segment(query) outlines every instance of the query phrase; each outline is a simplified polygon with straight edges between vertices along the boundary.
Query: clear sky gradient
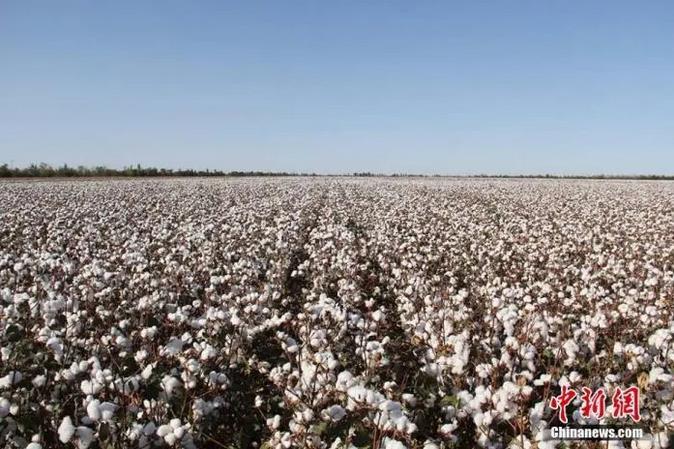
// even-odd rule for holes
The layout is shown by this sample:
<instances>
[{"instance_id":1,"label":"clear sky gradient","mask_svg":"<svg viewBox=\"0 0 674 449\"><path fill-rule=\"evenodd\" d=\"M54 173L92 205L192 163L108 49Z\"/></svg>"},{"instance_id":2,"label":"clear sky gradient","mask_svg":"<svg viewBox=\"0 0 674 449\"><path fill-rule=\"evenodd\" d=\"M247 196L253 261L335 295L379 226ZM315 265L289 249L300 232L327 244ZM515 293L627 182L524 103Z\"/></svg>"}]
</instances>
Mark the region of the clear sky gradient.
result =
<instances>
[{"instance_id":1,"label":"clear sky gradient","mask_svg":"<svg viewBox=\"0 0 674 449\"><path fill-rule=\"evenodd\" d=\"M0 161L20 166L43 161L53 164L122 166L136 164L170 167L341 173L360 171L459 174L596 174L674 174L674 1L652 1L328 1L61 1L0 0Z\"/></svg>"}]
</instances>

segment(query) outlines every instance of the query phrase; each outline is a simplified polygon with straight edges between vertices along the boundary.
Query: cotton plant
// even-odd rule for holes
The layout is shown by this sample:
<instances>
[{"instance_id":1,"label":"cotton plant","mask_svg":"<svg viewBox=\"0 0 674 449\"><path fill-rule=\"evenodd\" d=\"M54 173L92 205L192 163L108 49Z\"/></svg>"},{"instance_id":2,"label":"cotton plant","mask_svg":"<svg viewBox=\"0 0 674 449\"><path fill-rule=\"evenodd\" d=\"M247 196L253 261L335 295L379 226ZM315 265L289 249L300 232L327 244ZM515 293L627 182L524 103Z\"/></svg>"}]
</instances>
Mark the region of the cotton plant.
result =
<instances>
[{"instance_id":1,"label":"cotton plant","mask_svg":"<svg viewBox=\"0 0 674 449\"><path fill-rule=\"evenodd\" d=\"M642 425L651 435L647 440L612 443L612 447L665 448L674 434L674 324L670 299L674 293L673 243L669 237L674 226L674 188L668 183L508 180L295 178L291 179L192 179L22 183L4 183L0 192L0 439L10 447L37 449L66 446L120 448L201 447L438 449L467 447L548 449L562 446L546 437L557 418L548 403L562 388L603 387L610 395L617 387L640 386ZM576 410L569 415L572 422L588 422Z\"/></svg>"}]
</instances>

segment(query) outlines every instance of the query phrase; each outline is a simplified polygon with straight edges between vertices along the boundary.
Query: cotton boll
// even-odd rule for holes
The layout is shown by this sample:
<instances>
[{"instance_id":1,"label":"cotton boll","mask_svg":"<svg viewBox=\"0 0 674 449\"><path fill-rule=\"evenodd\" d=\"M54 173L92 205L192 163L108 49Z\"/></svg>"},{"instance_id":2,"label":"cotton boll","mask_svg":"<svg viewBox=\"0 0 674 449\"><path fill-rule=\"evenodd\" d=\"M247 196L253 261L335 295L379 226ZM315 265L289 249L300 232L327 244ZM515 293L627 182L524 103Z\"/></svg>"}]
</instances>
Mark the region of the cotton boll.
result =
<instances>
[{"instance_id":1,"label":"cotton boll","mask_svg":"<svg viewBox=\"0 0 674 449\"><path fill-rule=\"evenodd\" d=\"M153 364L149 364L142 370L141 374L141 378L145 380L149 379L151 377L154 367L154 365Z\"/></svg>"},{"instance_id":2,"label":"cotton boll","mask_svg":"<svg viewBox=\"0 0 674 449\"><path fill-rule=\"evenodd\" d=\"M266 420L266 423L269 428L273 430L277 430L280 426L281 417L279 415L275 415L275 416Z\"/></svg>"},{"instance_id":3,"label":"cotton boll","mask_svg":"<svg viewBox=\"0 0 674 449\"><path fill-rule=\"evenodd\" d=\"M666 426L670 426L674 427L674 410L667 406L663 404L660 408L661 414L661 420Z\"/></svg>"},{"instance_id":4,"label":"cotton boll","mask_svg":"<svg viewBox=\"0 0 674 449\"><path fill-rule=\"evenodd\" d=\"M134 359L139 363L143 361L147 358L148 354L149 353L145 350L144 349L137 351L134 355Z\"/></svg>"},{"instance_id":5,"label":"cotton boll","mask_svg":"<svg viewBox=\"0 0 674 449\"><path fill-rule=\"evenodd\" d=\"M575 362L578 353L580 348L574 340L568 340L563 344L563 348L565 352L567 357L564 363L567 366L572 366Z\"/></svg>"},{"instance_id":6,"label":"cotton boll","mask_svg":"<svg viewBox=\"0 0 674 449\"><path fill-rule=\"evenodd\" d=\"M0 389L5 389L17 384L21 382L23 378L22 372L17 371L11 371L5 376L0 379Z\"/></svg>"},{"instance_id":7,"label":"cotton boll","mask_svg":"<svg viewBox=\"0 0 674 449\"><path fill-rule=\"evenodd\" d=\"M631 449L654 449L654 445L652 440L650 439L644 439L640 440L633 440L630 445Z\"/></svg>"},{"instance_id":8,"label":"cotton boll","mask_svg":"<svg viewBox=\"0 0 674 449\"><path fill-rule=\"evenodd\" d=\"M163 377L161 384L162 389L163 389L168 397L172 397L181 389L182 385L180 381L174 377L168 375Z\"/></svg>"},{"instance_id":9,"label":"cotton boll","mask_svg":"<svg viewBox=\"0 0 674 449\"><path fill-rule=\"evenodd\" d=\"M552 380L552 378L550 374L545 374L545 373L540 375L538 379L534 380L534 382L533 382L535 386L542 386L548 383Z\"/></svg>"},{"instance_id":10,"label":"cotton boll","mask_svg":"<svg viewBox=\"0 0 674 449\"><path fill-rule=\"evenodd\" d=\"M455 441L457 437L453 436L458 427L458 422L456 421L452 421L454 422L444 424L440 426L438 430L441 435L446 438L449 438ZM478 421L482 422L482 418Z\"/></svg>"},{"instance_id":11,"label":"cotton boll","mask_svg":"<svg viewBox=\"0 0 674 449\"><path fill-rule=\"evenodd\" d=\"M189 445L191 447L192 436L187 433L186 429L187 427L183 425L180 419L174 418L167 424L163 424L156 429L156 434L163 439L166 444L172 446L179 442ZM153 430L153 427L148 429L144 429L145 432Z\"/></svg>"},{"instance_id":12,"label":"cotton boll","mask_svg":"<svg viewBox=\"0 0 674 449\"><path fill-rule=\"evenodd\" d=\"M88 416L91 420L95 421L99 421L101 418L100 403L101 402L97 400L93 400L86 406Z\"/></svg>"},{"instance_id":13,"label":"cotton boll","mask_svg":"<svg viewBox=\"0 0 674 449\"><path fill-rule=\"evenodd\" d=\"M333 422L337 422L346 416L346 412L341 406L337 405L332 405L321 412L322 419L328 420Z\"/></svg>"},{"instance_id":14,"label":"cotton boll","mask_svg":"<svg viewBox=\"0 0 674 449\"><path fill-rule=\"evenodd\" d=\"M311 422L314 418L314 411L309 408L304 409L301 414L302 416L302 421L306 423L307 423Z\"/></svg>"},{"instance_id":15,"label":"cotton boll","mask_svg":"<svg viewBox=\"0 0 674 449\"><path fill-rule=\"evenodd\" d=\"M170 420L169 424L173 430L177 429L181 427L181 420L177 418L175 418Z\"/></svg>"},{"instance_id":16,"label":"cotton boll","mask_svg":"<svg viewBox=\"0 0 674 449\"><path fill-rule=\"evenodd\" d=\"M477 374L479 378L486 379L491 375L493 368L492 366L488 364L482 363L483 364L478 364L475 368L476 374Z\"/></svg>"},{"instance_id":17,"label":"cotton boll","mask_svg":"<svg viewBox=\"0 0 674 449\"><path fill-rule=\"evenodd\" d=\"M45 385L46 383L46 376L42 375L37 375L39 376L34 377L32 381L31 382L35 388L39 388Z\"/></svg>"},{"instance_id":18,"label":"cotton boll","mask_svg":"<svg viewBox=\"0 0 674 449\"><path fill-rule=\"evenodd\" d=\"M175 356L181 353L183 349L185 342L181 339L176 337L172 337L161 350L160 353L167 356Z\"/></svg>"},{"instance_id":19,"label":"cotton boll","mask_svg":"<svg viewBox=\"0 0 674 449\"><path fill-rule=\"evenodd\" d=\"M571 384L575 384L579 383L582 379L582 375L581 375L576 371L572 371L569 375L568 377Z\"/></svg>"},{"instance_id":20,"label":"cotton boll","mask_svg":"<svg viewBox=\"0 0 674 449\"><path fill-rule=\"evenodd\" d=\"M622 343L620 342L615 342L613 348L613 354L618 356L622 354L624 351L624 347Z\"/></svg>"},{"instance_id":21,"label":"cotton boll","mask_svg":"<svg viewBox=\"0 0 674 449\"><path fill-rule=\"evenodd\" d=\"M171 426L167 424L165 424L160 426L156 429L156 433L159 437L163 437L162 438L168 434L173 432L173 430Z\"/></svg>"},{"instance_id":22,"label":"cotton boll","mask_svg":"<svg viewBox=\"0 0 674 449\"><path fill-rule=\"evenodd\" d=\"M82 449L86 449L90 446L94 439L94 434L95 432L91 429L87 427L82 426L78 426L75 431L78 441L78 448Z\"/></svg>"},{"instance_id":23,"label":"cotton boll","mask_svg":"<svg viewBox=\"0 0 674 449\"><path fill-rule=\"evenodd\" d=\"M208 345L201 351L200 358L200 360L205 361L212 359L216 357L217 357L217 351L212 346Z\"/></svg>"},{"instance_id":24,"label":"cotton boll","mask_svg":"<svg viewBox=\"0 0 674 449\"><path fill-rule=\"evenodd\" d=\"M665 374L663 367L653 367L649 373L648 378L648 384L654 384L658 382L667 383L671 383L674 377L670 374Z\"/></svg>"},{"instance_id":25,"label":"cotton boll","mask_svg":"<svg viewBox=\"0 0 674 449\"><path fill-rule=\"evenodd\" d=\"M5 398L0 398L0 418L3 418L10 414L11 403Z\"/></svg>"},{"instance_id":26,"label":"cotton boll","mask_svg":"<svg viewBox=\"0 0 674 449\"><path fill-rule=\"evenodd\" d=\"M416 398L413 394L405 393L401 395L402 400L407 404L412 407L415 407L417 403L417 399Z\"/></svg>"},{"instance_id":27,"label":"cotton boll","mask_svg":"<svg viewBox=\"0 0 674 449\"><path fill-rule=\"evenodd\" d=\"M384 437L382 445L382 449L407 449L407 447L401 442L397 440L388 437Z\"/></svg>"},{"instance_id":28,"label":"cotton boll","mask_svg":"<svg viewBox=\"0 0 674 449\"><path fill-rule=\"evenodd\" d=\"M353 384L353 375L348 371L344 371L338 374L336 385L336 389L339 391L346 392Z\"/></svg>"},{"instance_id":29,"label":"cotton boll","mask_svg":"<svg viewBox=\"0 0 674 449\"><path fill-rule=\"evenodd\" d=\"M95 380L83 380L80 385L80 388L83 393L89 395L94 395L101 391L103 385L99 382Z\"/></svg>"},{"instance_id":30,"label":"cotton boll","mask_svg":"<svg viewBox=\"0 0 674 449\"><path fill-rule=\"evenodd\" d=\"M57 431L59 436L59 440L64 444L68 442L74 436L75 432L75 428L69 416L63 417L63 419Z\"/></svg>"},{"instance_id":31,"label":"cotton boll","mask_svg":"<svg viewBox=\"0 0 674 449\"><path fill-rule=\"evenodd\" d=\"M173 432L174 434L178 440L182 439L185 433L184 429L181 427L175 428Z\"/></svg>"},{"instance_id":32,"label":"cotton boll","mask_svg":"<svg viewBox=\"0 0 674 449\"><path fill-rule=\"evenodd\" d=\"M164 436L164 441L170 446L172 446L177 442L178 438L173 432L169 433Z\"/></svg>"},{"instance_id":33,"label":"cotton boll","mask_svg":"<svg viewBox=\"0 0 674 449\"><path fill-rule=\"evenodd\" d=\"M254 402L256 408L257 408L261 407L264 403L264 402L261 396L257 395Z\"/></svg>"},{"instance_id":34,"label":"cotton boll","mask_svg":"<svg viewBox=\"0 0 674 449\"><path fill-rule=\"evenodd\" d=\"M100 419L105 422L111 422L114 414L118 407L116 404L109 402L103 402L98 404L98 408L100 415Z\"/></svg>"}]
</instances>

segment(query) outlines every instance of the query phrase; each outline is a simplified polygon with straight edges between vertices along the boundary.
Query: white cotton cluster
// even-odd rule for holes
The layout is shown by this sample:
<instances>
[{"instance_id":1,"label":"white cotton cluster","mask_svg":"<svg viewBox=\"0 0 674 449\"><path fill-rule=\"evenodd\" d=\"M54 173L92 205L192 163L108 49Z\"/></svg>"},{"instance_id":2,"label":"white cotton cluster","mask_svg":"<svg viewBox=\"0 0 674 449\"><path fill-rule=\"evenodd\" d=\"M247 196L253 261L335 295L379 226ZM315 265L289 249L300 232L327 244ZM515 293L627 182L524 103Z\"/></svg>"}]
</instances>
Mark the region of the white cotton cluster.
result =
<instances>
[{"instance_id":1,"label":"white cotton cluster","mask_svg":"<svg viewBox=\"0 0 674 449\"><path fill-rule=\"evenodd\" d=\"M406 416L400 403L388 399L380 393L364 387L360 385L354 385L347 390L348 403L347 404L347 409L352 410L365 409L372 410L375 417L373 419L380 428L386 430L393 430L406 433L413 433L417 428L415 424Z\"/></svg>"},{"instance_id":2,"label":"white cotton cluster","mask_svg":"<svg viewBox=\"0 0 674 449\"><path fill-rule=\"evenodd\" d=\"M11 414L12 415L17 415L19 408L17 404L12 404L8 399L4 398L0 398L0 418L4 418Z\"/></svg>"},{"instance_id":3,"label":"white cotton cluster","mask_svg":"<svg viewBox=\"0 0 674 449\"><path fill-rule=\"evenodd\" d=\"M85 426L79 426L75 427L70 417L66 416L61 422L57 430L59 436L59 440L63 443L67 443L72 440L75 439L78 448L85 449L89 447L94 440L95 432L93 429Z\"/></svg>"},{"instance_id":4,"label":"white cotton cluster","mask_svg":"<svg viewBox=\"0 0 674 449\"><path fill-rule=\"evenodd\" d=\"M156 430L156 434L164 440L167 445L172 446L182 442L183 438L187 437L190 427L190 425L182 424L180 419L176 418L173 419L167 424L160 425Z\"/></svg>"},{"instance_id":5,"label":"white cotton cluster","mask_svg":"<svg viewBox=\"0 0 674 449\"><path fill-rule=\"evenodd\" d=\"M183 385L181 381L174 377L169 375L163 377L161 383L161 387L165 393L168 398L172 397L178 393L181 389Z\"/></svg>"},{"instance_id":6,"label":"white cotton cluster","mask_svg":"<svg viewBox=\"0 0 674 449\"><path fill-rule=\"evenodd\" d=\"M386 436L383 440L382 445L382 449L407 449L407 446L406 446L401 442L395 439L387 437Z\"/></svg>"},{"instance_id":7,"label":"white cotton cluster","mask_svg":"<svg viewBox=\"0 0 674 449\"><path fill-rule=\"evenodd\" d=\"M0 262L0 440L12 447L42 448L55 434L65 446L94 447L116 441L133 448L231 446L245 444L251 447L341 448L367 434L379 448L483 447L488 448L553 448L559 444L546 438L556 413L548 402L564 388L603 387L607 394L635 384L641 389L642 425L653 439L623 443L624 447L667 447L674 428L674 322L670 313L674 282L672 230L674 226L674 186L665 182L332 177L328 178L214 178L23 182L3 183L0 193L2 217ZM580 423L577 397L568 412L572 422Z\"/></svg>"},{"instance_id":8,"label":"white cotton cluster","mask_svg":"<svg viewBox=\"0 0 674 449\"><path fill-rule=\"evenodd\" d=\"M21 382L23 378L22 373L18 371L9 371L8 374L0 378L0 389L6 389L11 387Z\"/></svg>"},{"instance_id":9,"label":"white cotton cluster","mask_svg":"<svg viewBox=\"0 0 674 449\"><path fill-rule=\"evenodd\" d=\"M325 419L333 422L337 422L341 420L346 416L346 412L342 406L334 404L328 407L321 412L321 416Z\"/></svg>"},{"instance_id":10,"label":"white cotton cluster","mask_svg":"<svg viewBox=\"0 0 674 449\"><path fill-rule=\"evenodd\" d=\"M92 399L86 407L88 418L93 422L111 422L114 414L118 407L116 404L109 402L102 402L96 399Z\"/></svg>"}]
</instances>

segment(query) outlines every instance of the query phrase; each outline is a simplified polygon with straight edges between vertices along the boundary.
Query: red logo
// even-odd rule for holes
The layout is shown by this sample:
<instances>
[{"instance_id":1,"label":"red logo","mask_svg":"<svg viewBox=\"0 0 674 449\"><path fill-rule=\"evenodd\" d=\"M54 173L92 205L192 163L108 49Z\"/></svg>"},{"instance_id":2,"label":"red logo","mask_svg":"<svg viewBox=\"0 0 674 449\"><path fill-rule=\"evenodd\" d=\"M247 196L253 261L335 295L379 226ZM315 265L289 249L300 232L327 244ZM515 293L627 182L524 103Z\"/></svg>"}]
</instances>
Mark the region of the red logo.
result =
<instances>
[{"instance_id":1,"label":"red logo","mask_svg":"<svg viewBox=\"0 0 674 449\"><path fill-rule=\"evenodd\" d=\"M639 408L639 389L635 385L625 390L618 387L612 397L612 404L613 408L612 415L615 418L623 418L629 416L634 422L638 422L641 418Z\"/></svg>"},{"instance_id":2,"label":"red logo","mask_svg":"<svg viewBox=\"0 0 674 449\"><path fill-rule=\"evenodd\" d=\"M618 387L611 397L612 417L619 419L630 417L634 422L638 422L641 418L639 410L639 389L635 385L624 390ZM587 387L582 387L580 414L583 418L589 418L593 416L598 419L602 419L605 415L606 407L606 394L604 389L600 388L595 391ZM559 418L562 423L567 424L568 420L566 409L567 405L571 404L578 395L575 390L569 389L568 385L562 385L560 394L551 398L549 404L550 408L554 410L558 410Z\"/></svg>"},{"instance_id":3,"label":"red logo","mask_svg":"<svg viewBox=\"0 0 674 449\"><path fill-rule=\"evenodd\" d=\"M576 397L577 395L576 391L568 388L568 385L563 385L560 396L553 396L550 401L550 407L554 410L559 410L559 417L561 422L566 424L568 421L566 411L566 406L570 404Z\"/></svg>"},{"instance_id":4,"label":"red logo","mask_svg":"<svg viewBox=\"0 0 674 449\"><path fill-rule=\"evenodd\" d=\"M581 417L588 418L593 414L597 419L601 419L605 413L605 405L606 395L604 389L600 388L594 392L590 388L584 387L582 389L583 393L581 397L582 403L580 410Z\"/></svg>"}]
</instances>

